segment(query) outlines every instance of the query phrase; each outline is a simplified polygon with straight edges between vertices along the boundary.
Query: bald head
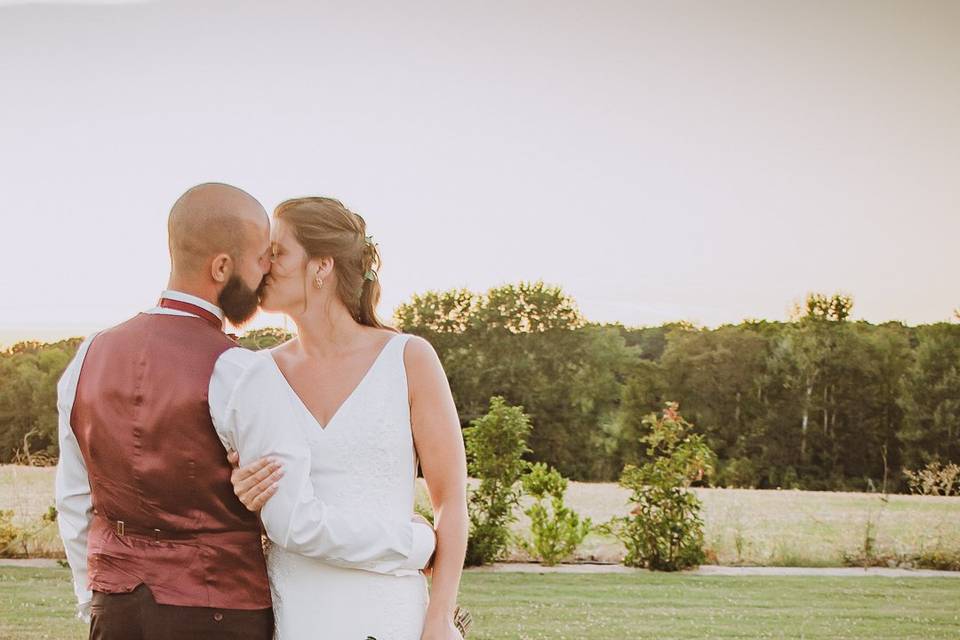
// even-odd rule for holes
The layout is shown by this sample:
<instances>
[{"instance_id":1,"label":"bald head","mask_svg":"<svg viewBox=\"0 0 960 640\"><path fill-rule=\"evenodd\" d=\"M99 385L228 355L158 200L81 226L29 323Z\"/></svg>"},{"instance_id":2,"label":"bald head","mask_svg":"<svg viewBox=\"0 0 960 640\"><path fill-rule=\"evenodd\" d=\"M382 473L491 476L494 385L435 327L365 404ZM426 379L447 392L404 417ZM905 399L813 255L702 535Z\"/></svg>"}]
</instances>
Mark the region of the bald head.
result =
<instances>
[{"instance_id":1,"label":"bald head","mask_svg":"<svg viewBox=\"0 0 960 640\"><path fill-rule=\"evenodd\" d=\"M168 221L169 246L173 272L188 277L197 275L207 268L211 258L221 254L229 254L235 261L242 256L256 233L266 225L269 229L269 219L265 210L257 200L241 189L222 183L204 183L191 188L178 199L171 210Z\"/></svg>"}]
</instances>

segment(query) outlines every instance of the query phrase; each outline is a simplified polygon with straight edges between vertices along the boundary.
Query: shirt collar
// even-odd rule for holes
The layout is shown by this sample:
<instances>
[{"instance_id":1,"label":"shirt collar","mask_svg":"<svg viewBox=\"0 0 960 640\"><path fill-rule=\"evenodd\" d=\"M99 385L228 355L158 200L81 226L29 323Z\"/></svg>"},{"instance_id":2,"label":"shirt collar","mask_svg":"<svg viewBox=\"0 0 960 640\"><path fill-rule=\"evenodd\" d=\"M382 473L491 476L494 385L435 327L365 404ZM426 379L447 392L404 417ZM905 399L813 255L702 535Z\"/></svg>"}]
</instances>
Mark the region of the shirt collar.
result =
<instances>
[{"instance_id":1,"label":"shirt collar","mask_svg":"<svg viewBox=\"0 0 960 640\"><path fill-rule=\"evenodd\" d=\"M162 298L166 298L195 305L214 314L222 323L224 319L224 312L217 306L204 299L189 294L174 290L166 290L161 295Z\"/></svg>"}]
</instances>

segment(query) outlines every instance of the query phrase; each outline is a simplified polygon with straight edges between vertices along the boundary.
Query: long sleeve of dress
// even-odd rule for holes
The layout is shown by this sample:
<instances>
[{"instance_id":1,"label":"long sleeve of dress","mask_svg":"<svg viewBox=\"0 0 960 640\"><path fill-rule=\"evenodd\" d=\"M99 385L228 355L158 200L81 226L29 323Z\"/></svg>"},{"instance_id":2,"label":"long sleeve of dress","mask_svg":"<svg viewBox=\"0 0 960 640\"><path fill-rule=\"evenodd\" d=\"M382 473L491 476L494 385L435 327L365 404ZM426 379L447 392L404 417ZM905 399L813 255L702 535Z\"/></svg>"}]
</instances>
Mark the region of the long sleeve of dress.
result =
<instances>
[{"instance_id":1,"label":"long sleeve of dress","mask_svg":"<svg viewBox=\"0 0 960 640\"><path fill-rule=\"evenodd\" d=\"M262 509L261 518L269 538L289 551L320 559L331 564L387 574L422 569L434 552L436 540L432 526L412 521L397 521L361 510L340 510L327 505L315 495L310 475L311 454L291 390L269 354L232 349L222 355L216 366L210 390L211 414L224 446L239 453L242 465L268 455L283 465L284 473L277 490Z\"/></svg>"}]
</instances>

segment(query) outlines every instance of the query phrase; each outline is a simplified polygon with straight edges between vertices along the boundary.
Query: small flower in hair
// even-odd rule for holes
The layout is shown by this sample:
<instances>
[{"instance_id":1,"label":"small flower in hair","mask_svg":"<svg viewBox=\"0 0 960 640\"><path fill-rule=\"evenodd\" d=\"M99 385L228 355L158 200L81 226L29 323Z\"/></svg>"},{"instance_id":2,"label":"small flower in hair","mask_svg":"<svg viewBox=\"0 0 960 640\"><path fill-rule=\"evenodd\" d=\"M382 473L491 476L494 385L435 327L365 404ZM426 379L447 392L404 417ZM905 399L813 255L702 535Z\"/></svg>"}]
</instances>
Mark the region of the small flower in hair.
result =
<instances>
[{"instance_id":1,"label":"small flower in hair","mask_svg":"<svg viewBox=\"0 0 960 640\"><path fill-rule=\"evenodd\" d=\"M365 274L364 275L364 279L372 281L377 279L377 275L375 271L371 270L367 270Z\"/></svg>"},{"instance_id":2,"label":"small flower in hair","mask_svg":"<svg viewBox=\"0 0 960 640\"><path fill-rule=\"evenodd\" d=\"M373 235L372 234L370 235L366 235L365 238L365 244L369 246L376 246Z\"/></svg>"}]
</instances>

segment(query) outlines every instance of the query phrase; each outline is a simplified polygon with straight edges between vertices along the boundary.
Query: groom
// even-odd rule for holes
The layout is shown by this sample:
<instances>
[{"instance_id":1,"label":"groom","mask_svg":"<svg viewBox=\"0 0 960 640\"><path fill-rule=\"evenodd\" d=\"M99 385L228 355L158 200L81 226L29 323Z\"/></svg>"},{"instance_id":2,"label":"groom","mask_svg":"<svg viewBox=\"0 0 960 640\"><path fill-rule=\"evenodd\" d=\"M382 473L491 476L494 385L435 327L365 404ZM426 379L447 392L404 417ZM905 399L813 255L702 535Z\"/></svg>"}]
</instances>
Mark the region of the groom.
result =
<instances>
[{"instance_id":1,"label":"groom","mask_svg":"<svg viewBox=\"0 0 960 640\"><path fill-rule=\"evenodd\" d=\"M264 485L276 484L276 493L259 514L268 537L289 550L334 564L378 572L425 568L436 544L432 527L423 523L370 520L331 509L315 496L309 475L310 461L280 377L267 358L238 347L222 330L224 317L239 326L257 311L259 288L270 267L269 217L251 195L229 185L210 183L190 188L171 208L168 225L172 276L156 307L85 340L58 383L60 459L55 480L59 527L73 574L80 618L90 621L90 638L107 640L270 639L273 633L271 601L257 515L246 510L233 493L226 451L237 451L243 464L268 455L276 462L265 470Z\"/></svg>"}]
</instances>

